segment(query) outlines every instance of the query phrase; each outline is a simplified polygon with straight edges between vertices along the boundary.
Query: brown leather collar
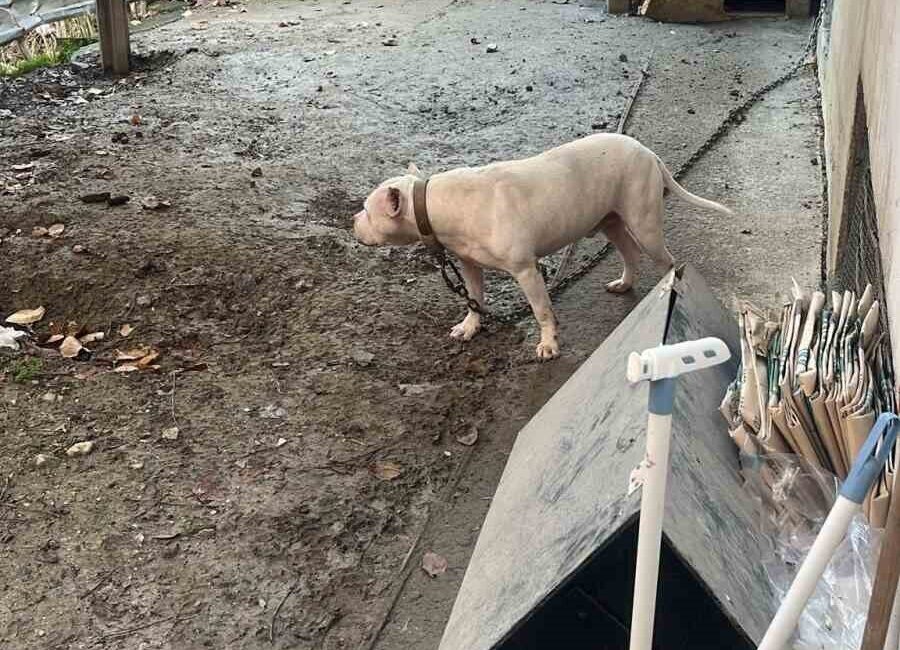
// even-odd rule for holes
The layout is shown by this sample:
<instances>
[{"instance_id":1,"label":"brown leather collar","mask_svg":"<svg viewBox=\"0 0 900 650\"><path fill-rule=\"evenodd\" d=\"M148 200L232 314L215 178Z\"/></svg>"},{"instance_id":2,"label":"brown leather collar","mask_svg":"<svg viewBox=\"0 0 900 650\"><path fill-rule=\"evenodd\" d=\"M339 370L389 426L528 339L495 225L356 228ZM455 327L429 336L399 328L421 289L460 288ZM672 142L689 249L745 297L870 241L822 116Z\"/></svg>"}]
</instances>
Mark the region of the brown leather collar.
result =
<instances>
[{"instance_id":1,"label":"brown leather collar","mask_svg":"<svg viewBox=\"0 0 900 650\"><path fill-rule=\"evenodd\" d=\"M414 181L413 190L413 209L416 223L419 234L422 241L431 251L437 255L443 255L444 251L444 247L437 239L433 231L428 214L426 198L426 193L429 180L424 180L418 179Z\"/></svg>"}]
</instances>

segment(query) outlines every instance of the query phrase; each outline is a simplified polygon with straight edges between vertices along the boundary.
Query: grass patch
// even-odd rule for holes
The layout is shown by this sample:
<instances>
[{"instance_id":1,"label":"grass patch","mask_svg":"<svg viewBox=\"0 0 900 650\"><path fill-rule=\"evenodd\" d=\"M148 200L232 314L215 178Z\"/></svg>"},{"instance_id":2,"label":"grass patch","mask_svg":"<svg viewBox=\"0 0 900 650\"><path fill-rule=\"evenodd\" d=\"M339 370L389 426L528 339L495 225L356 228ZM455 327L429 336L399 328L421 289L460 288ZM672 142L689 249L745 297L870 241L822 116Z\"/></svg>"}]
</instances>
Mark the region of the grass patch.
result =
<instances>
[{"instance_id":1,"label":"grass patch","mask_svg":"<svg viewBox=\"0 0 900 650\"><path fill-rule=\"evenodd\" d=\"M0 76L13 77L23 75L38 69L68 63L74 53L81 48L96 41L92 38L77 38L65 39L57 38L52 48L48 49L36 54L10 62L0 62Z\"/></svg>"},{"instance_id":2,"label":"grass patch","mask_svg":"<svg viewBox=\"0 0 900 650\"><path fill-rule=\"evenodd\" d=\"M42 370L43 366L42 360L38 357L25 356L25 357L10 360L4 368L4 372L11 377L14 382L19 383L27 383L36 378Z\"/></svg>"}]
</instances>

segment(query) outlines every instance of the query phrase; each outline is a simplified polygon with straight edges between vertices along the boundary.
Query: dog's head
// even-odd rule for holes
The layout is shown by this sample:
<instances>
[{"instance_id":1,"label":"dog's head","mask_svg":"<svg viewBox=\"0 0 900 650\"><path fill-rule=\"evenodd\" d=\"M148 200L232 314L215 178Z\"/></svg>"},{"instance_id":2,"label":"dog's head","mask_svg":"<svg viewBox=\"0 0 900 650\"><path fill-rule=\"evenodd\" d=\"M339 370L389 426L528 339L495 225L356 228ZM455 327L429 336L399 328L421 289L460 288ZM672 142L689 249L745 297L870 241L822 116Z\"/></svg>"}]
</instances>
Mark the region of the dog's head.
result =
<instances>
[{"instance_id":1,"label":"dog's head","mask_svg":"<svg viewBox=\"0 0 900 650\"><path fill-rule=\"evenodd\" d=\"M367 246L386 245L410 245L420 240L413 209L412 194L414 182L421 176L415 165L410 164L406 175L393 178L382 183L364 200L363 209L353 217L353 234L359 242Z\"/></svg>"}]
</instances>

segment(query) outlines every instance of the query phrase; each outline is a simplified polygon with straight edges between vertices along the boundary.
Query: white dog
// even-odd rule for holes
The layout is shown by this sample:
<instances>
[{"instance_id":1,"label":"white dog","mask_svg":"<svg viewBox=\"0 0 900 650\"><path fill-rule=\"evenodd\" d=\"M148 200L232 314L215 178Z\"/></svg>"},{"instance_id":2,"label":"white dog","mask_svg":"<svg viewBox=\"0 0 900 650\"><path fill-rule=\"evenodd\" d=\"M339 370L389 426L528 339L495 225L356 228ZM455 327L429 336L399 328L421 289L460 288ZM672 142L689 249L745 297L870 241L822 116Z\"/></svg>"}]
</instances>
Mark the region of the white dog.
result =
<instances>
[{"instance_id":1,"label":"white dog","mask_svg":"<svg viewBox=\"0 0 900 650\"><path fill-rule=\"evenodd\" d=\"M662 161L651 151L632 138L614 134L596 134L555 148L535 157L474 168L460 168L423 179L413 164L406 175L385 181L366 198L363 210L354 216L354 235L364 245L408 245L422 240L431 245L444 247L459 257L468 294L484 307L483 268L505 270L518 281L540 326L539 359L551 359L559 354L558 328L547 290L537 264L538 259L601 230L625 261L622 277L606 285L609 291L621 293L634 285L641 249L661 266L672 267L673 259L665 245L663 232L664 188L669 188L677 197L698 206L730 214L729 208L689 193L676 182ZM451 329L451 337L469 340L481 328L480 314L470 309L464 320Z\"/></svg>"}]
</instances>

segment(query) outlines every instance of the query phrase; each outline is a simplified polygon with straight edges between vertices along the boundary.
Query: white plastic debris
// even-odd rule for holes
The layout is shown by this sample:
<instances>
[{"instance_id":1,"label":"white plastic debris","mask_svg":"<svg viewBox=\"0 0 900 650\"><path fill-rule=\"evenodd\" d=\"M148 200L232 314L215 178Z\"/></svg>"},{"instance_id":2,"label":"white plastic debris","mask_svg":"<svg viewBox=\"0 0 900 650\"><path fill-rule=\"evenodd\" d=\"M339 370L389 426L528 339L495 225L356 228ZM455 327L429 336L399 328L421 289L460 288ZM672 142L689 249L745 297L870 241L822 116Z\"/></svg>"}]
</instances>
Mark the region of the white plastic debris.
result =
<instances>
[{"instance_id":1,"label":"white plastic debris","mask_svg":"<svg viewBox=\"0 0 900 650\"><path fill-rule=\"evenodd\" d=\"M14 350L19 350L19 345L17 339L25 336L25 332L11 328L0 326L0 348L10 348Z\"/></svg>"}]
</instances>

